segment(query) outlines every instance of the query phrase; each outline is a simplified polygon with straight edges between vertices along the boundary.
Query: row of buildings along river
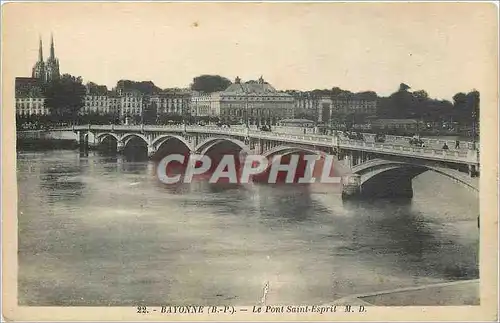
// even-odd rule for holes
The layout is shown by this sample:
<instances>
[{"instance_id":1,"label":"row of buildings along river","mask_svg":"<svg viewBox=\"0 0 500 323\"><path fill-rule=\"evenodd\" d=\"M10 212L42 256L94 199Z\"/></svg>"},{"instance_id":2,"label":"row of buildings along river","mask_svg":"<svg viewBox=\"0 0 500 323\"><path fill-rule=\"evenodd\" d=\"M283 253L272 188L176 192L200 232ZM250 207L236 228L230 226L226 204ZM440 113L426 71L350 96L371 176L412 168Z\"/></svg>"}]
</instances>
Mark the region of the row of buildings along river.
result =
<instances>
[{"instance_id":1,"label":"row of buildings along river","mask_svg":"<svg viewBox=\"0 0 500 323\"><path fill-rule=\"evenodd\" d=\"M303 118L316 122L328 122L335 114L375 115L377 107L376 96L372 97L359 94L345 95L335 97L308 92L292 91L279 91L262 77L258 79L244 81L237 76L225 90L211 93L203 93L182 88L159 90L149 93L125 86L123 82L118 82L117 86L109 90L104 86L98 86L93 83L87 83L83 107L79 113L84 114L114 115L122 121L143 115L146 109L153 107L158 114L167 118L189 115L202 118L212 117L231 123L247 121L251 124L275 124L284 119ZM59 60L56 56L54 41L52 37L49 58L44 62L42 41L40 40L38 58L33 67L31 77L17 77L15 82L16 94L16 113L21 116L46 115L50 113L42 90L43 84L60 77Z\"/></svg>"}]
</instances>

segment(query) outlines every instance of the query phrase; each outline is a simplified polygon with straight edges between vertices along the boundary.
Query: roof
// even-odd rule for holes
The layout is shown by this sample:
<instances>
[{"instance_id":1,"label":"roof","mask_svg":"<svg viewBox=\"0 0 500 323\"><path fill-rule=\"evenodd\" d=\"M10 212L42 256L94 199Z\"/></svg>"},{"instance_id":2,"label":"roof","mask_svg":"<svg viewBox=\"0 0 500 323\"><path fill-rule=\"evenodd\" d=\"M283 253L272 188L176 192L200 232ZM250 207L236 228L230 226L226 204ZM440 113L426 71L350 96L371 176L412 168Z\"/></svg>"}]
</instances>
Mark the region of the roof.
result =
<instances>
[{"instance_id":1,"label":"roof","mask_svg":"<svg viewBox=\"0 0 500 323\"><path fill-rule=\"evenodd\" d=\"M264 82L261 78L259 81L250 81L243 83L239 82L239 78L238 81L232 84L222 92L221 91L221 95L237 95L260 96L273 96L288 97L292 98L292 96L286 93L279 92L272 86L268 82Z\"/></svg>"},{"instance_id":2,"label":"roof","mask_svg":"<svg viewBox=\"0 0 500 323\"><path fill-rule=\"evenodd\" d=\"M27 96L33 96L37 97L42 96L42 85L40 80L36 78L26 77L15 77L15 91L16 97Z\"/></svg>"}]
</instances>

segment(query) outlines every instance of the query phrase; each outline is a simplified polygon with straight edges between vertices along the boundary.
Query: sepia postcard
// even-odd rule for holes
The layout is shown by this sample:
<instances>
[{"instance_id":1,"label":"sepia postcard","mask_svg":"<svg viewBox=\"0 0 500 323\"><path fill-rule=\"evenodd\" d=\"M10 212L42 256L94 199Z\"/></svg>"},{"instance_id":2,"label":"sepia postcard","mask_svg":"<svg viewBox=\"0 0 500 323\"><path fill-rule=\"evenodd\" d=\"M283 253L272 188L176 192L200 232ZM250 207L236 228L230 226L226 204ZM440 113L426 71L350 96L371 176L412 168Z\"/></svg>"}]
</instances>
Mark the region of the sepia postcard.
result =
<instances>
[{"instance_id":1,"label":"sepia postcard","mask_svg":"<svg viewBox=\"0 0 500 323\"><path fill-rule=\"evenodd\" d=\"M498 321L498 4L489 2L330 2L5 2L2 7L2 318L10 321Z\"/></svg>"}]
</instances>

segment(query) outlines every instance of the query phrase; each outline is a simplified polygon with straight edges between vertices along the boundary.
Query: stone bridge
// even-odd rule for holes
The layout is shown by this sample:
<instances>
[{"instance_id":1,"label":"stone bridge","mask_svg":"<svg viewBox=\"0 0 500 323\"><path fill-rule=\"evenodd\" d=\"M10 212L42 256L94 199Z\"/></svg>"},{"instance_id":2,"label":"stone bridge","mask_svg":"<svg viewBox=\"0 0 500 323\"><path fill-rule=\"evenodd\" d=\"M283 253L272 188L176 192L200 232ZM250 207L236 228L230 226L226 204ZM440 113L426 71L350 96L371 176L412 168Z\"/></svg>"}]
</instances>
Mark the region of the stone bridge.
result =
<instances>
[{"instance_id":1,"label":"stone bridge","mask_svg":"<svg viewBox=\"0 0 500 323\"><path fill-rule=\"evenodd\" d=\"M455 150L448 150L414 147L404 143L384 143L366 142L362 140L350 140L336 135L330 136L306 134L302 135L251 130L247 128L224 128L205 126L188 126L184 125L166 126L149 126L143 125L135 126L113 125L83 125L59 130L71 130L78 134L77 138L84 147L101 144L106 141L116 142L116 150L121 151L137 144L147 150L149 157L153 158L174 152L181 152L201 154L209 154L215 150L238 153L259 154L267 156L276 155L286 155L295 152L315 153L322 155L335 155L338 162L347 170L344 182L346 196L371 196L375 197L412 196L411 180L416 176L426 171L433 171L451 178L456 182L475 191L479 191L479 151L466 147ZM89 143L89 133L95 139Z\"/></svg>"}]
</instances>

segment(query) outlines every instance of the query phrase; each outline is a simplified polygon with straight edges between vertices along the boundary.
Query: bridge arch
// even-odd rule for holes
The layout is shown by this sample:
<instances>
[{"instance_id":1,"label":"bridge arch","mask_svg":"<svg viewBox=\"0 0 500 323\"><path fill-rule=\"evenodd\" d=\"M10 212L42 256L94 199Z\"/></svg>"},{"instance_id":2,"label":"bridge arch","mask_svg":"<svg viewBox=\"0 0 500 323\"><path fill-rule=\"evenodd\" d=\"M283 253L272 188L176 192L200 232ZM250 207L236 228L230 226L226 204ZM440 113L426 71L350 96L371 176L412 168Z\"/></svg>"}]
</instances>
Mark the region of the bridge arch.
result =
<instances>
[{"instance_id":1,"label":"bridge arch","mask_svg":"<svg viewBox=\"0 0 500 323\"><path fill-rule=\"evenodd\" d=\"M372 196L384 196L388 197L395 196L413 197L412 182L413 178L427 171L432 171L445 176L460 184L465 186L477 192L479 191L479 182L477 178L472 178L467 174L454 169L431 165L416 163L400 162L381 159L374 159L353 167L352 173L360 175L360 179L361 191L363 195Z\"/></svg>"},{"instance_id":2,"label":"bridge arch","mask_svg":"<svg viewBox=\"0 0 500 323\"><path fill-rule=\"evenodd\" d=\"M293 146L283 145L272 148L261 155L268 160L268 164L266 170L261 173L254 176L253 180L257 182L286 183L306 183L300 181L309 179L316 183L328 173L330 177L335 176L340 177L343 171L336 166L334 156L322 150L318 149L299 146ZM276 173L273 172L273 165L277 163L283 165L289 164L293 154L299 155L295 169L295 173L293 177L286 171L281 170ZM313 164L305 158L304 155L315 155L319 157ZM283 157L279 161L274 159L275 155ZM332 158L327 162L327 157Z\"/></svg>"},{"instance_id":3,"label":"bridge arch","mask_svg":"<svg viewBox=\"0 0 500 323\"><path fill-rule=\"evenodd\" d=\"M156 138L152 141L151 145L156 149L157 149L165 143L166 143L170 140L177 140L183 143L191 152L193 149L191 145L184 137L175 135L164 135Z\"/></svg>"},{"instance_id":4,"label":"bridge arch","mask_svg":"<svg viewBox=\"0 0 500 323\"><path fill-rule=\"evenodd\" d=\"M113 133L101 133L97 135L94 137L98 140L96 141L100 143L107 137L111 137L114 138L117 142L120 141L120 137L117 134Z\"/></svg>"},{"instance_id":5,"label":"bridge arch","mask_svg":"<svg viewBox=\"0 0 500 323\"><path fill-rule=\"evenodd\" d=\"M129 133L131 134L126 134L121 137L120 139L121 143L122 141L125 148L129 142L133 139L135 138L139 138L142 139L147 146L149 145L149 141L147 137L145 135L137 133Z\"/></svg>"},{"instance_id":6,"label":"bridge arch","mask_svg":"<svg viewBox=\"0 0 500 323\"><path fill-rule=\"evenodd\" d=\"M243 142L239 140L231 138L219 138L215 137L217 138L210 138L200 143L194 150L195 153L203 155L207 154L211 149L218 145L222 143L231 143L241 148L241 152L246 152L246 153L250 152L250 150L248 146Z\"/></svg>"}]
</instances>

